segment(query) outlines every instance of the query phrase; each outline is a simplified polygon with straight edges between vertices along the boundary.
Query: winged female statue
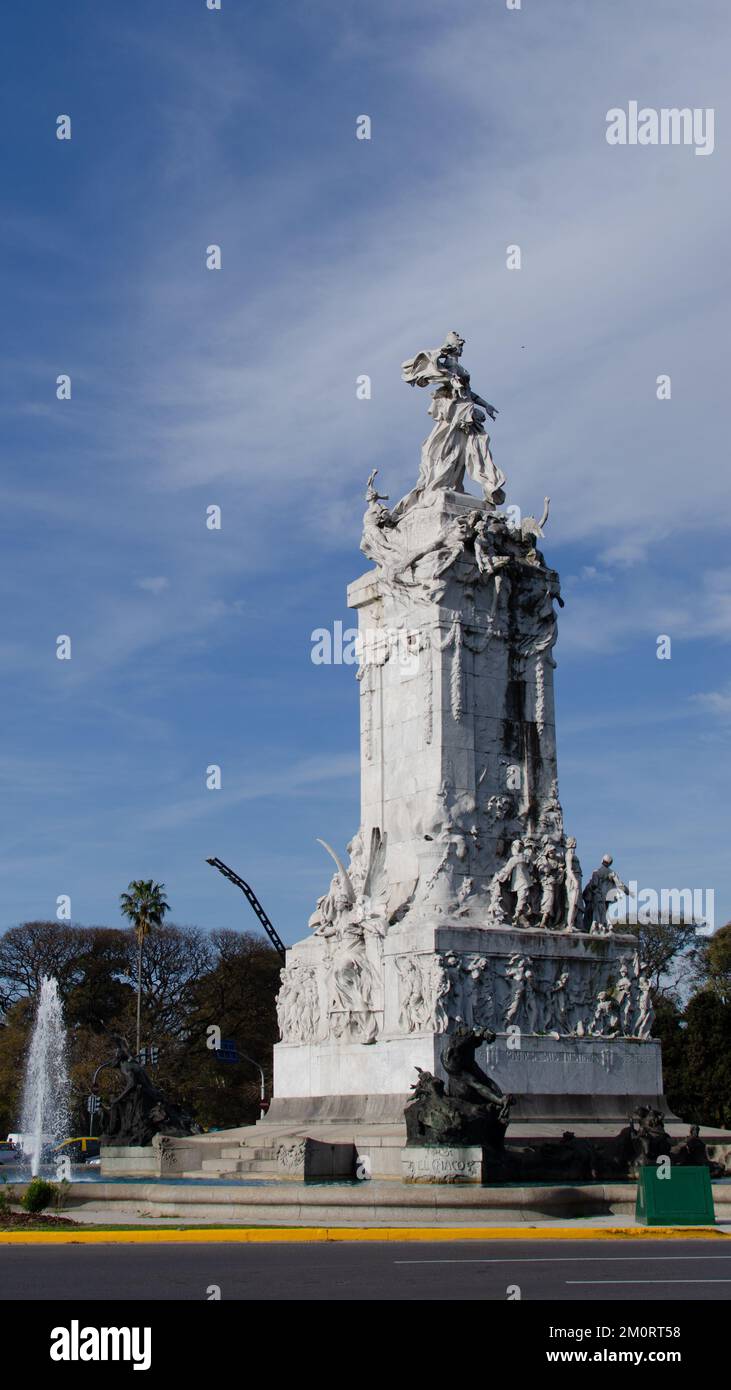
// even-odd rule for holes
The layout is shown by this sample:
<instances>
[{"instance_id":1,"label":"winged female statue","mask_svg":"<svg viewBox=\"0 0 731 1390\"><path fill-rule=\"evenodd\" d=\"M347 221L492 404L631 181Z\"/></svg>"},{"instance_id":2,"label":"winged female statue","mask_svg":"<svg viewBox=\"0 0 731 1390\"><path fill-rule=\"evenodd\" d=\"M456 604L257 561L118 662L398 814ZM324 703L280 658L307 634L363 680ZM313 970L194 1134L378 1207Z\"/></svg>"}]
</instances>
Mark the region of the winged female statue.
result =
<instances>
[{"instance_id":1,"label":"winged female statue","mask_svg":"<svg viewBox=\"0 0 731 1390\"><path fill-rule=\"evenodd\" d=\"M324 840L318 839L337 865L329 893L318 903L318 910L311 921L316 933L327 941L328 1011L331 1017L333 1033L366 1043L374 1042L378 1032L377 1012L381 1007L381 942L388 925L387 903L388 891L384 873L386 838L377 827L372 829L370 840L368 860L363 870L361 836L352 842L350 873L345 867L335 850Z\"/></svg>"},{"instance_id":2,"label":"winged female statue","mask_svg":"<svg viewBox=\"0 0 731 1390\"><path fill-rule=\"evenodd\" d=\"M506 500L503 488L505 476L495 464L490 451L490 440L484 429L486 414L494 420L498 412L495 407L471 390L470 375L460 362L465 340L453 330L439 348L424 350L402 364L402 379L412 386L436 386L428 412L436 423L422 447L420 473L416 488L398 504L393 513L396 519L421 496L439 490L463 491L465 473L481 487L487 504L493 508Z\"/></svg>"}]
</instances>

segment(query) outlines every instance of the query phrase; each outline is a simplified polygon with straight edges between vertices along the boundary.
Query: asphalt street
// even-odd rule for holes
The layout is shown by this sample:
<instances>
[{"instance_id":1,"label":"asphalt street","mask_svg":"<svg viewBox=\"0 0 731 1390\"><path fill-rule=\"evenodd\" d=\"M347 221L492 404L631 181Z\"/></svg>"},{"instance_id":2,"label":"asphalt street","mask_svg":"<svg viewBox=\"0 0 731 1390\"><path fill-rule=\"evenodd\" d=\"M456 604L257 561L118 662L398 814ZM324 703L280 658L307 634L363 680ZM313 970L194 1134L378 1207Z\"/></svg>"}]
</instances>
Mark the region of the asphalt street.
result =
<instances>
[{"instance_id":1,"label":"asphalt street","mask_svg":"<svg viewBox=\"0 0 731 1390\"><path fill-rule=\"evenodd\" d=\"M375 1243L244 1244L44 1246L0 1246L0 1287L4 1300L208 1300L380 1300L397 1301L492 1300L521 1299L593 1302L637 1300L726 1300L731 1298L731 1245L721 1240L498 1241Z\"/></svg>"}]
</instances>

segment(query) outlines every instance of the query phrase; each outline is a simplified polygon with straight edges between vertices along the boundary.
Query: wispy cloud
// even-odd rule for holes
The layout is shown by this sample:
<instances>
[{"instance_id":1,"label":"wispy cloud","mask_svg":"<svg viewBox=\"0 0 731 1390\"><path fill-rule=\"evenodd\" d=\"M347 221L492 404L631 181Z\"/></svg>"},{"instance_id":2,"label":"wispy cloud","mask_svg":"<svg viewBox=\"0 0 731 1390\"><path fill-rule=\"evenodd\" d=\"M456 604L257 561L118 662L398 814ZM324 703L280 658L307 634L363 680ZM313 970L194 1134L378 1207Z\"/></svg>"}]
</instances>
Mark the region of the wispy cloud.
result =
<instances>
[{"instance_id":1,"label":"wispy cloud","mask_svg":"<svg viewBox=\"0 0 731 1390\"><path fill-rule=\"evenodd\" d=\"M358 776L359 760L355 754L323 755L319 757L302 760L287 767L262 771L254 774L227 772L225 788L209 792L202 780L200 792L154 811L144 818L144 826L155 829L176 827L207 817L224 815L244 803L288 796L297 796L319 785L335 781L352 781Z\"/></svg>"},{"instance_id":2,"label":"wispy cloud","mask_svg":"<svg viewBox=\"0 0 731 1390\"><path fill-rule=\"evenodd\" d=\"M154 594L161 594L170 587L170 582L168 578L164 576L153 576L142 578L137 580L137 587L147 592Z\"/></svg>"},{"instance_id":3,"label":"wispy cloud","mask_svg":"<svg viewBox=\"0 0 731 1390\"><path fill-rule=\"evenodd\" d=\"M696 704L713 715L725 720L731 716L731 680L721 689L698 693L692 697Z\"/></svg>"},{"instance_id":4,"label":"wispy cloud","mask_svg":"<svg viewBox=\"0 0 731 1390\"><path fill-rule=\"evenodd\" d=\"M365 479L373 466L393 498L414 483L429 393L405 390L398 364L454 327L465 333L474 386L500 407L491 440L513 499L529 512L553 498L544 552L566 575L558 654L562 717L603 720L612 755L597 798L594 736L563 749L562 790L593 846L603 845L607 822L655 864L664 853L654 798L645 798L647 724L632 723L633 705L657 708L657 743L713 807L721 804L711 752L704 763L698 725L725 711L726 687L715 663L731 632L725 405L728 268L727 5L670 0L600 6L565 0L510 12L500 4L447 10L436 0L293 6L283 27L278 9L229 7L226 17L134 0L122 17L98 9L78 23L49 10L46 37L75 127L70 148L56 150L40 115L19 123L10 153L17 207L5 224L4 295L13 350L4 361L7 478L2 495L5 702L20 762L8 774L23 807L14 817L11 856L21 866L31 837L40 836L38 893L51 902L62 863L97 919L110 881L164 863L204 915L210 904L188 864L201 860L200 832L213 818L246 831L297 931L309 908L301 845L312 840L310 817L358 815L355 760L332 750L357 747L357 694L332 670L308 686L308 631L343 610L345 582L366 566L357 552ZM718 140L712 159L678 149L610 149L604 140L605 110L634 97L655 105L716 105ZM8 86L12 110L48 112L48 69L36 63L32 24L16 6L20 40ZM232 755L221 794L202 789L211 728ZM679 811L670 829L705 866L716 846ZM653 685L655 638L672 636L674 684ZM281 888L271 845L275 818L282 861L297 864L296 879ZM55 661L57 633L73 635L73 661ZM373 141L354 140L359 111L373 116ZM55 376L72 374L72 402L55 401ZM222 271L205 270L205 246L222 245ZM507 245L521 245L523 269L506 270ZM671 374L672 400L656 399L658 374ZM210 503L222 506L222 531L205 528ZM355 399L359 374L372 377L372 400ZM10 886L18 903L29 890L20 870ZM597 672L590 716L582 679Z\"/></svg>"}]
</instances>

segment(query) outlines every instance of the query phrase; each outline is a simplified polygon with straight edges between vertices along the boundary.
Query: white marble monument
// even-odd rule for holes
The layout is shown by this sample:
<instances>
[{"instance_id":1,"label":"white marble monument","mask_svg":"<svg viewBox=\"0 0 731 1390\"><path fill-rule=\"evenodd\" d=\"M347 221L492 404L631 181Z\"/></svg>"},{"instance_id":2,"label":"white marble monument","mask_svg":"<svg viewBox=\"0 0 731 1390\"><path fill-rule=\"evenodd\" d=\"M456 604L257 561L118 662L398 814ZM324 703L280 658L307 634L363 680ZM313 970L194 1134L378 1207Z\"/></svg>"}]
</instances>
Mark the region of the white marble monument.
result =
<instances>
[{"instance_id":1,"label":"white marble monument","mask_svg":"<svg viewBox=\"0 0 731 1390\"><path fill-rule=\"evenodd\" d=\"M358 612L360 637L361 823L345 854L325 845L336 865L332 880L310 920L308 937L289 949L277 1006L282 1040L275 1048L274 1119L399 1120L418 1065L439 1075L442 1037L457 1021L492 1028L499 1036L481 1061L504 1089L520 1096L514 1119L621 1121L638 1100L656 1104L662 1092L659 1044L649 1038L652 1016L649 988L632 937L614 931L607 906L625 891L608 854L583 888L575 839L565 834L558 787L553 680L560 584L538 547L550 508L545 498L540 521L503 506L505 477L493 460L484 421L497 411L473 391L461 360L463 340L451 332L442 346L403 363L402 376L411 386L434 387L429 412L435 423L424 445L415 488L391 510L370 476L361 548L374 567L349 587L349 605ZM465 476L478 486L481 496L464 493Z\"/></svg>"}]
</instances>

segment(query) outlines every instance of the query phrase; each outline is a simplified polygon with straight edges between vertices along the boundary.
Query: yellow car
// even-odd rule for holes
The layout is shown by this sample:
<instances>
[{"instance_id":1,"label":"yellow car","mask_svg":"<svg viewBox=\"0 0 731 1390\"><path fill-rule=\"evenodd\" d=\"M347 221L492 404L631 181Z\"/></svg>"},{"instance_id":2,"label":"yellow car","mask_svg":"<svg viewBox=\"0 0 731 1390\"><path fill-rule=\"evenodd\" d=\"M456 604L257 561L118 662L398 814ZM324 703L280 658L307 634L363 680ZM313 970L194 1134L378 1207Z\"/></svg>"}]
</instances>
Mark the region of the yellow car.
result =
<instances>
[{"instance_id":1,"label":"yellow car","mask_svg":"<svg viewBox=\"0 0 731 1390\"><path fill-rule=\"evenodd\" d=\"M72 1163L83 1163L89 1159L98 1157L100 1152L100 1138L88 1136L68 1139L55 1147L53 1151L54 1158L68 1156Z\"/></svg>"}]
</instances>

